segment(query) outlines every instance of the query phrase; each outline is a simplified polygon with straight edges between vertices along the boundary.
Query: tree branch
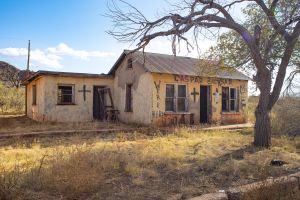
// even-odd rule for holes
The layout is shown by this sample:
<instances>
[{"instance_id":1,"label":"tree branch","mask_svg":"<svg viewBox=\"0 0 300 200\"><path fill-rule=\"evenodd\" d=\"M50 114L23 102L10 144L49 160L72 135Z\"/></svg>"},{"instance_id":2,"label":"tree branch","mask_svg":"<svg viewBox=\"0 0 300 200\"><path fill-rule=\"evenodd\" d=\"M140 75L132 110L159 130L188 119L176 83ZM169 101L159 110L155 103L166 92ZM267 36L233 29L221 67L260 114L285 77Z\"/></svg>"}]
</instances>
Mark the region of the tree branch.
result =
<instances>
[{"instance_id":1,"label":"tree branch","mask_svg":"<svg viewBox=\"0 0 300 200\"><path fill-rule=\"evenodd\" d=\"M279 24L279 23L276 18L274 14L274 9L278 1L276 0L273 1L271 7L271 9L268 9L266 5L263 0L255 0L255 1L262 9L268 18L272 26L276 32L284 37L286 41L288 41L290 40L290 36L288 32L286 32L285 27Z\"/></svg>"}]
</instances>

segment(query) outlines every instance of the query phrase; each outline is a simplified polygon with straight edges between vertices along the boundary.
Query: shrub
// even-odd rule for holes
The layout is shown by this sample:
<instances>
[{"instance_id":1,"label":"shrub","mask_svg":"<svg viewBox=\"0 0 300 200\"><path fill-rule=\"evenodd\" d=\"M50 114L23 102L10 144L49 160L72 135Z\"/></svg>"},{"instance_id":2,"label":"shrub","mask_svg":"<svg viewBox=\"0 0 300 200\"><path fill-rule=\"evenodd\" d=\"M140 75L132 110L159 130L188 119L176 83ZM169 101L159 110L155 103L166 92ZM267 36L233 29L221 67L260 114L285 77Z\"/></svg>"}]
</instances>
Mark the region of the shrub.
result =
<instances>
[{"instance_id":1,"label":"shrub","mask_svg":"<svg viewBox=\"0 0 300 200\"><path fill-rule=\"evenodd\" d=\"M300 99L299 97L284 97L280 99L279 99L273 108L271 114L271 121L272 133L276 135L287 135L293 137L300 134ZM258 97L252 96L249 97L248 106L246 112L247 117L249 122L255 123L255 109L257 105L258 101Z\"/></svg>"},{"instance_id":2,"label":"shrub","mask_svg":"<svg viewBox=\"0 0 300 200\"><path fill-rule=\"evenodd\" d=\"M0 114L19 114L24 112L25 108L25 95L24 88L12 88L4 86L0 81Z\"/></svg>"},{"instance_id":3,"label":"shrub","mask_svg":"<svg viewBox=\"0 0 300 200\"><path fill-rule=\"evenodd\" d=\"M282 135L286 135L294 137L297 135L300 135L300 99L296 97L287 97L280 99L274 107L272 111L271 123L272 127L273 134Z\"/></svg>"}]
</instances>

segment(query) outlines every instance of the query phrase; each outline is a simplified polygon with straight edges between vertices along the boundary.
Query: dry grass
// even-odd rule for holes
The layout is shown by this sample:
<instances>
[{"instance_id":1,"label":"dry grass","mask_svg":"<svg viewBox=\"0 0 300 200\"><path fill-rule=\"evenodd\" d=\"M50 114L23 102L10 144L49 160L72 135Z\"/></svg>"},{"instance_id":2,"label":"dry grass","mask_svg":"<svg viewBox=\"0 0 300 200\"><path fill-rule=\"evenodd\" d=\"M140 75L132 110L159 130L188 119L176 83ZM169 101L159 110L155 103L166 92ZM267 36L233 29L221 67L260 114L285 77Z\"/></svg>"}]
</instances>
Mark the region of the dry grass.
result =
<instances>
[{"instance_id":1,"label":"dry grass","mask_svg":"<svg viewBox=\"0 0 300 200\"><path fill-rule=\"evenodd\" d=\"M269 176L279 176L285 174L293 173L300 168L300 157L299 152L300 140L297 136L294 141L283 137L273 139L273 148L261 150L251 146L252 134L248 131L242 133L232 132L191 132L187 129L182 129L172 134L164 135L158 132L153 132L151 136L136 132L132 133L119 133L107 139L96 135L87 137L79 136L65 137L43 138L32 140L19 140L3 142L0 148L0 164L0 199L89 199L166 199L174 195L184 199L231 186L243 184L263 179ZM269 166L270 160L275 158L284 160L290 163L281 167Z\"/></svg>"},{"instance_id":2,"label":"dry grass","mask_svg":"<svg viewBox=\"0 0 300 200\"><path fill-rule=\"evenodd\" d=\"M63 130L81 130L100 129L123 128L128 128L133 126L120 123L108 123L99 121L91 122L62 123L56 122L40 122L34 121L27 117L23 115L0 115L0 134L3 133L24 133L36 131L40 131Z\"/></svg>"}]
</instances>

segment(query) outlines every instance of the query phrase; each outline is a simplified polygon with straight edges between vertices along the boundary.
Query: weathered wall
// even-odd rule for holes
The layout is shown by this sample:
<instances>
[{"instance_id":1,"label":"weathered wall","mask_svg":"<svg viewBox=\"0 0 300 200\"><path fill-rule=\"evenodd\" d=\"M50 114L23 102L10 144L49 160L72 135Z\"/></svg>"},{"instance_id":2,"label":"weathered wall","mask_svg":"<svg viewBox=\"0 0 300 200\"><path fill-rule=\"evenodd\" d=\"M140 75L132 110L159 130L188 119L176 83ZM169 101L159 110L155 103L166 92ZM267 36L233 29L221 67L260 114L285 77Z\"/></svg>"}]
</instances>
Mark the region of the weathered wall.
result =
<instances>
[{"instance_id":1,"label":"weathered wall","mask_svg":"<svg viewBox=\"0 0 300 200\"><path fill-rule=\"evenodd\" d=\"M111 88L113 94L113 78L106 77L100 78L91 78L69 77L42 76L43 82L37 84L38 95L37 104L44 102L44 105L39 106L38 115L40 117L32 117L31 115L27 115L36 120L43 121L53 121L66 122L73 121L71 122L82 121L89 121L93 120L93 86L106 86ZM75 105L58 105L57 102L58 84L75 84L74 92L75 91ZM78 91L83 89L83 85L86 85L86 89L91 91L86 93L86 99L84 102L83 93ZM32 92L28 92L28 104L32 104L31 93ZM39 90L43 91L43 95L40 97ZM32 85L32 83L29 84Z\"/></svg>"},{"instance_id":2,"label":"weathered wall","mask_svg":"<svg viewBox=\"0 0 300 200\"><path fill-rule=\"evenodd\" d=\"M222 123L226 124L235 123L241 123L245 122L244 110L246 106L247 102L247 81L212 78L200 77L184 76L165 74L159 74L155 73L157 74L153 74L152 94L153 98L152 113L153 123L156 124L161 125L161 124L165 117L165 104L166 84L187 84L188 104L188 112L194 114L194 120L195 124L198 124L200 120L200 85L207 85L211 86L211 102L212 106L211 110L212 114L211 121L213 123ZM222 87L230 87L238 89L239 97L239 112L232 112L222 113L222 93ZM194 100L194 96L190 94L195 90L199 94L195 96L195 102Z\"/></svg>"},{"instance_id":3,"label":"weathered wall","mask_svg":"<svg viewBox=\"0 0 300 200\"><path fill-rule=\"evenodd\" d=\"M45 99L45 90L44 92L45 84L45 78L43 77L41 77L31 82L27 85L27 116L35 120L42 121L43 119L44 110L45 104L44 97ZM36 85L36 105L32 105L32 86L35 85Z\"/></svg>"},{"instance_id":4,"label":"weathered wall","mask_svg":"<svg viewBox=\"0 0 300 200\"><path fill-rule=\"evenodd\" d=\"M114 88L114 98L116 107L120 112L119 119L124 122L138 123L143 124L151 124L152 96L152 88L151 86L153 82L152 78L151 73L144 71L143 67L133 61L133 69L127 69L127 58L125 58L115 73ZM133 112L125 112L126 94L126 84L133 84L132 92L132 96Z\"/></svg>"}]
</instances>

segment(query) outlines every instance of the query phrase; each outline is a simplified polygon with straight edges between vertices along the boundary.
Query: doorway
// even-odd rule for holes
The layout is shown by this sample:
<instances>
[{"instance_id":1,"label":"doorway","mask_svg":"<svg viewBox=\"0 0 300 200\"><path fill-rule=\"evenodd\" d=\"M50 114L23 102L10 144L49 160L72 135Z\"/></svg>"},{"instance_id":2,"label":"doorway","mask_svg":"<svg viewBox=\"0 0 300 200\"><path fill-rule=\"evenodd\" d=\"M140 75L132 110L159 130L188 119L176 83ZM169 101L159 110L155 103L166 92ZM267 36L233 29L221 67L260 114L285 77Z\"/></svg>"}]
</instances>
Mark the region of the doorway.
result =
<instances>
[{"instance_id":1,"label":"doorway","mask_svg":"<svg viewBox=\"0 0 300 200\"><path fill-rule=\"evenodd\" d=\"M200 123L208 123L210 122L211 110L211 97L210 86L200 86Z\"/></svg>"},{"instance_id":2,"label":"doorway","mask_svg":"<svg viewBox=\"0 0 300 200\"><path fill-rule=\"evenodd\" d=\"M98 89L102 89L106 87L104 86L93 86L93 115L94 119L100 120L104 120L105 118L105 107L106 103L105 98L105 92L102 90L98 91Z\"/></svg>"}]
</instances>

